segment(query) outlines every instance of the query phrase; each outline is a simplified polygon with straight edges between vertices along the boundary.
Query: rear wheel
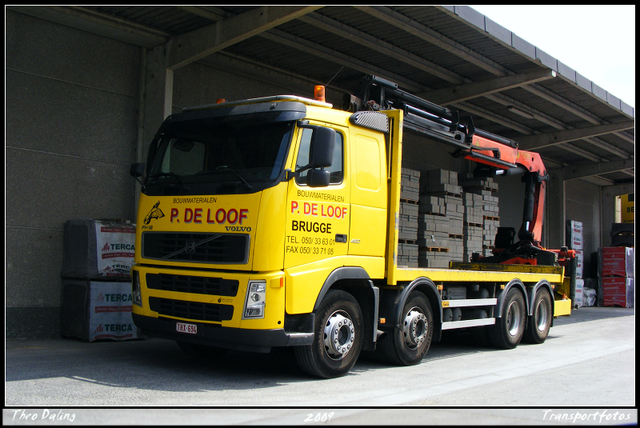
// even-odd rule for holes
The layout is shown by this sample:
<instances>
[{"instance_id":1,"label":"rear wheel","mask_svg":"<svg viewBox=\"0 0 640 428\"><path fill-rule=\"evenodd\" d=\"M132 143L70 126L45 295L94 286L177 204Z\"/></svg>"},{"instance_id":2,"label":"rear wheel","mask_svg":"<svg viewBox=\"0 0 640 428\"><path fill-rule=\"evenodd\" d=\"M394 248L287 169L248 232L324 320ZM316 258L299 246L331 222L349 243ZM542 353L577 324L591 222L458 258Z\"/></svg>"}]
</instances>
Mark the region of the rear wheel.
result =
<instances>
[{"instance_id":1,"label":"rear wheel","mask_svg":"<svg viewBox=\"0 0 640 428\"><path fill-rule=\"evenodd\" d=\"M532 315L528 320L528 324L524 336L523 340L529 343L539 344L545 341L548 335L551 326L551 322L553 314L552 309L552 304L553 304L550 293L545 289L539 289L535 297Z\"/></svg>"},{"instance_id":2,"label":"rear wheel","mask_svg":"<svg viewBox=\"0 0 640 428\"><path fill-rule=\"evenodd\" d=\"M300 367L309 374L323 378L331 378L345 375L355 364L361 351L363 339L363 324L361 310L356 300L348 293L339 290L329 292L321 304L316 314L316 322L314 328L314 337L312 345L294 348L295 357Z\"/></svg>"},{"instance_id":3,"label":"rear wheel","mask_svg":"<svg viewBox=\"0 0 640 428\"><path fill-rule=\"evenodd\" d=\"M433 335L433 314L429 301L423 293L414 291L410 295L403 308L402 314L401 327L393 330L382 337L378 346L380 351L386 360L393 364L404 365L414 365L419 363L425 356L429 350Z\"/></svg>"},{"instance_id":4,"label":"rear wheel","mask_svg":"<svg viewBox=\"0 0 640 428\"><path fill-rule=\"evenodd\" d=\"M492 345L498 348L505 349L511 349L516 347L520 342L524 334L526 309L524 298L521 292L515 288L511 288L503 302L501 318L496 318L496 324L490 327L488 331L488 336Z\"/></svg>"}]
</instances>

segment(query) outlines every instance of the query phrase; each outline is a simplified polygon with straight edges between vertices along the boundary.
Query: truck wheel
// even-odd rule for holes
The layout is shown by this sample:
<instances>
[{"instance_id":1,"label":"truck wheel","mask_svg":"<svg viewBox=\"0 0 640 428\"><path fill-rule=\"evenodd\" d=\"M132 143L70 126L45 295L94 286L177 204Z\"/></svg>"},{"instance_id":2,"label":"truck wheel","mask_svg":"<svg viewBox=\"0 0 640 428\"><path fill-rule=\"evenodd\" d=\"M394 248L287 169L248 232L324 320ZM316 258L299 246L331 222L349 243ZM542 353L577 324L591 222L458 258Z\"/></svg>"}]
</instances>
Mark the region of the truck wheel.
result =
<instances>
[{"instance_id":1,"label":"truck wheel","mask_svg":"<svg viewBox=\"0 0 640 428\"><path fill-rule=\"evenodd\" d=\"M185 342L177 341L177 344L183 352L192 357L197 359L206 360L211 360L219 358L227 354L229 350L222 348L220 348Z\"/></svg>"},{"instance_id":2,"label":"truck wheel","mask_svg":"<svg viewBox=\"0 0 640 428\"><path fill-rule=\"evenodd\" d=\"M522 339L525 328L525 320L526 308L523 295L519 290L512 288L508 293L503 303L502 310L502 317L495 320L496 324L489 328L488 335L490 341L493 346L503 349L511 349L516 347Z\"/></svg>"},{"instance_id":3,"label":"truck wheel","mask_svg":"<svg viewBox=\"0 0 640 428\"><path fill-rule=\"evenodd\" d=\"M534 300L533 314L528 320L527 328L525 331L523 340L529 343L539 344L544 342L548 335L550 329L552 317L552 299L547 289L539 289Z\"/></svg>"},{"instance_id":4,"label":"truck wheel","mask_svg":"<svg viewBox=\"0 0 640 428\"><path fill-rule=\"evenodd\" d=\"M314 339L311 345L294 348L294 353L297 361L302 370L311 375L323 378L331 378L345 375L355 364L361 351L363 339L363 329L362 312L356 300L348 293L339 290L329 292L321 304L316 314L316 322L314 328Z\"/></svg>"},{"instance_id":5,"label":"truck wheel","mask_svg":"<svg viewBox=\"0 0 640 428\"><path fill-rule=\"evenodd\" d=\"M424 294L416 291L411 293L402 311L403 317L401 321L401 327L389 332L380 340L379 345L380 351L387 361L393 364L402 365L414 365L419 363L426 355L430 347L433 335L433 315L430 303Z\"/></svg>"}]
</instances>

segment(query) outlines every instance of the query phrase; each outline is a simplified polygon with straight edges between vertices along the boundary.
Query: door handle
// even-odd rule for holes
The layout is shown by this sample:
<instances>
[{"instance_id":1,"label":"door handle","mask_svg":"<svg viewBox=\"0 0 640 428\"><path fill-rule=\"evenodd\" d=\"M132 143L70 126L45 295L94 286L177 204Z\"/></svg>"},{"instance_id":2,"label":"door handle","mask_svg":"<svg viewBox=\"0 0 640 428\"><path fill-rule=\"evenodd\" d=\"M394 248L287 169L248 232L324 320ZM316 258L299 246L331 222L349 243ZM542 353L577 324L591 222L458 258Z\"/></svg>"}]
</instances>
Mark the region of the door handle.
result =
<instances>
[{"instance_id":1,"label":"door handle","mask_svg":"<svg viewBox=\"0 0 640 428\"><path fill-rule=\"evenodd\" d=\"M338 243L346 243L347 241L347 235L345 234L336 234L335 237L335 242Z\"/></svg>"}]
</instances>

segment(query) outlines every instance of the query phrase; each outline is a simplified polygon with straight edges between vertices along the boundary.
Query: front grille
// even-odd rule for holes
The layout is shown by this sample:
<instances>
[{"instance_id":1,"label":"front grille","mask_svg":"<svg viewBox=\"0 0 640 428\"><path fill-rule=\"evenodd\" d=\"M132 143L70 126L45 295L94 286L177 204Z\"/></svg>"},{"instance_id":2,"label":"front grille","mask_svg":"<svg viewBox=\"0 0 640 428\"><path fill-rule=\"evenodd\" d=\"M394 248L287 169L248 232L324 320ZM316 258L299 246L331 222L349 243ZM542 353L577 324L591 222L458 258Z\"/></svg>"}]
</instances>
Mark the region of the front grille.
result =
<instances>
[{"instance_id":1,"label":"front grille","mask_svg":"<svg viewBox=\"0 0 640 428\"><path fill-rule=\"evenodd\" d=\"M211 295L229 296L233 297L237 295L239 284L239 280L231 280L219 278L214 278L194 276L165 274L146 274L146 280L147 288L158 290Z\"/></svg>"},{"instance_id":2,"label":"front grille","mask_svg":"<svg viewBox=\"0 0 640 428\"><path fill-rule=\"evenodd\" d=\"M149 297L150 310L157 312L161 315L175 317L184 319L204 321L215 321L220 322L232 319L234 310L233 306L227 305L183 301L163 298Z\"/></svg>"},{"instance_id":3,"label":"front grille","mask_svg":"<svg viewBox=\"0 0 640 428\"><path fill-rule=\"evenodd\" d=\"M236 264L247 263L249 251L249 235L241 234L231 234L164 232L144 232L142 236L142 257L147 258L161 260L205 263Z\"/></svg>"}]
</instances>

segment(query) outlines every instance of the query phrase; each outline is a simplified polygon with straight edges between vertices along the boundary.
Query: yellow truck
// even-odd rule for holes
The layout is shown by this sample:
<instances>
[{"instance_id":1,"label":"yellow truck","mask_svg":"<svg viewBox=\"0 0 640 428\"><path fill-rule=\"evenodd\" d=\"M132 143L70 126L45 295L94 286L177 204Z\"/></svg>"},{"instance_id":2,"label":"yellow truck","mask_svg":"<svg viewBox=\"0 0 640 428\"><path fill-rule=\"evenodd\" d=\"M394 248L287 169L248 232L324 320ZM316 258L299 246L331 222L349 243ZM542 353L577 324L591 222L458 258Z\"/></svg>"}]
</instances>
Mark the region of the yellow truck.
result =
<instances>
[{"instance_id":1,"label":"yellow truck","mask_svg":"<svg viewBox=\"0 0 640 428\"><path fill-rule=\"evenodd\" d=\"M538 344L545 340L555 317L570 313L571 253L565 250L549 251L539 245L545 176L539 156L532 161L511 142L474 128L471 119L459 119L456 113L401 91L394 83L369 75L357 93L347 97L341 110L324 101L321 87L315 99L284 95L220 103L186 109L165 119L150 146L146 164L132 164L131 173L141 184L132 279L133 319L144 335L174 340L186 352L211 359L230 350L268 352L275 347L291 347L302 370L316 377L329 378L344 375L354 366L362 350L380 352L391 364L417 365L445 330L475 327L499 348L513 348L523 339ZM512 230L503 230L492 256L448 263L447 268L399 266L398 253L402 182L403 131L409 129L422 135L426 141L449 144L461 156L479 162L484 176L519 171L532 178L526 192L524 222L514 245Z\"/></svg>"}]
</instances>

